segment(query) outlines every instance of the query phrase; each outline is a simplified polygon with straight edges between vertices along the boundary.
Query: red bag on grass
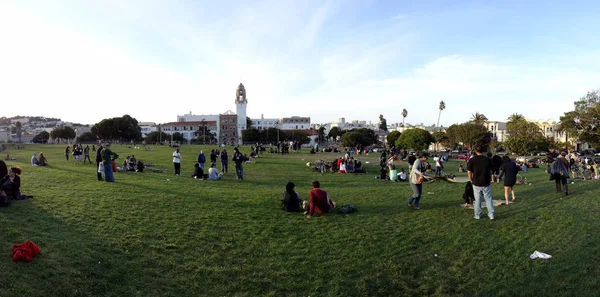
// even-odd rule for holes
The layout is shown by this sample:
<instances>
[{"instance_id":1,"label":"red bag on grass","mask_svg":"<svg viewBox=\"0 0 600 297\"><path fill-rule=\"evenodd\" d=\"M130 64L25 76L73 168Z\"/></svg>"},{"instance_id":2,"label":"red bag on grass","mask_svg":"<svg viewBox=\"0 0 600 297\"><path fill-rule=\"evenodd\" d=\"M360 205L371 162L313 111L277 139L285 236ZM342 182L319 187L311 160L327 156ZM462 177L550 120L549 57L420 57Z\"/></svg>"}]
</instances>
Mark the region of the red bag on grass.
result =
<instances>
[{"instance_id":1,"label":"red bag on grass","mask_svg":"<svg viewBox=\"0 0 600 297\"><path fill-rule=\"evenodd\" d=\"M23 260L27 262L30 262L33 257L40 253L40 249L36 244L31 241L27 240L27 241L21 244L16 244L14 245L12 250L13 254L13 261Z\"/></svg>"}]
</instances>

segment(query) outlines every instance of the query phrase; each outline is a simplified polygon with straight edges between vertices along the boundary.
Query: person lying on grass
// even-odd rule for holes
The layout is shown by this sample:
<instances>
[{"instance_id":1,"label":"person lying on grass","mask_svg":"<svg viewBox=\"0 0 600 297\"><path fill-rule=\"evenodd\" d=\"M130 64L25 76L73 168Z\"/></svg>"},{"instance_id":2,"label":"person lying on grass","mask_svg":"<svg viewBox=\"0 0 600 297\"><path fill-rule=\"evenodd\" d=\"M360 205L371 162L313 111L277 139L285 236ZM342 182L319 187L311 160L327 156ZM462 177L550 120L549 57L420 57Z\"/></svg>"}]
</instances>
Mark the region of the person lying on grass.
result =
<instances>
[{"instance_id":1,"label":"person lying on grass","mask_svg":"<svg viewBox=\"0 0 600 297\"><path fill-rule=\"evenodd\" d=\"M309 210L306 218L312 218L315 212L320 214L324 214L329 212L336 207L336 203L330 199L329 194L325 191L320 189L320 183L316 180L312 181L313 188L310 193L310 199Z\"/></svg>"}]
</instances>

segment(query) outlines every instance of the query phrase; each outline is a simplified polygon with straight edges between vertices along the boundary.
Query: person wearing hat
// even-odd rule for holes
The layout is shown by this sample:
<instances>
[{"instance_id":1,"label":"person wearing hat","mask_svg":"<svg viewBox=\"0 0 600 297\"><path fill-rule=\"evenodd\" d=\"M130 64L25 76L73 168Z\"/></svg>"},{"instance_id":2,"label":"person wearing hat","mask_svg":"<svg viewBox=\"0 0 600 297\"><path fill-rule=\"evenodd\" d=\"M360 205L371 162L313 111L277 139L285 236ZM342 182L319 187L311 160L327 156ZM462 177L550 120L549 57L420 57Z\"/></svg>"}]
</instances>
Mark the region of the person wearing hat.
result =
<instances>
[{"instance_id":1,"label":"person wearing hat","mask_svg":"<svg viewBox=\"0 0 600 297\"><path fill-rule=\"evenodd\" d=\"M557 193L561 193L562 190L564 190L564 195L567 196L568 194L569 164L566 158L567 153L563 151L552 165L551 170L551 178L555 180ZM560 188L562 183L562 189Z\"/></svg>"}]
</instances>

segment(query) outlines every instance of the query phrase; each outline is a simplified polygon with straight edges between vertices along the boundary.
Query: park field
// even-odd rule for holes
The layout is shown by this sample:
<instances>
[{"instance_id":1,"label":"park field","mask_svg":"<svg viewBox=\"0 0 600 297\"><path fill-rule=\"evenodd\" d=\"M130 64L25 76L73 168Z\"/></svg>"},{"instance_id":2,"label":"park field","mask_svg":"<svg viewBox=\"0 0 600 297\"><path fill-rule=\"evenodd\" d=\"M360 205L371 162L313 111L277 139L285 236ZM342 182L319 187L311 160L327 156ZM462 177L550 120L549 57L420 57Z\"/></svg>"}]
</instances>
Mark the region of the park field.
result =
<instances>
[{"instance_id":1,"label":"park field","mask_svg":"<svg viewBox=\"0 0 600 297\"><path fill-rule=\"evenodd\" d=\"M244 164L245 180L237 181L231 160L229 173L221 181L204 181L191 179L196 156L202 147L207 153L212 147L182 146L182 176L174 177L170 147L153 146L151 152L124 145L113 145L112 150L120 155L119 166L130 153L167 173L116 173L114 184L97 181L95 164L75 165L72 155L66 162L63 145L28 145L20 150L10 148L1 154L17 158L6 163L23 167L21 192L35 198L13 202L10 207L0 209L0 296L378 296L598 296L600 289L600 181L576 182L570 186L570 196L556 195L554 186L542 168L523 173L531 185L516 186L517 203L496 207L496 220L474 219L472 211L461 207L464 184L439 181L425 184L420 211L407 207L406 199L412 194L408 183L379 181L378 154L357 156L367 168L367 174L321 174L310 170L305 164L320 158L332 160L341 153L319 153L311 156L308 151L284 156L266 153L253 164ZM312 179L317 179L339 205L353 203L359 211L349 215L336 214L318 215L308 220L300 213L284 213L280 206L281 195L287 181L293 181L302 198L307 199ZM42 252L29 263L11 261L11 247L26 240L37 242ZM29 161L33 151L45 153L50 167L31 167ZM547 260L532 260L528 257L536 250L553 256ZM502 184L493 184L494 199L503 199ZM458 161L449 161L446 172L456 172ZM248 153L250 147L242 147L241 152ZM407 167L406 163L398 162L398 167Z\"/></svg>"}]
</instances>

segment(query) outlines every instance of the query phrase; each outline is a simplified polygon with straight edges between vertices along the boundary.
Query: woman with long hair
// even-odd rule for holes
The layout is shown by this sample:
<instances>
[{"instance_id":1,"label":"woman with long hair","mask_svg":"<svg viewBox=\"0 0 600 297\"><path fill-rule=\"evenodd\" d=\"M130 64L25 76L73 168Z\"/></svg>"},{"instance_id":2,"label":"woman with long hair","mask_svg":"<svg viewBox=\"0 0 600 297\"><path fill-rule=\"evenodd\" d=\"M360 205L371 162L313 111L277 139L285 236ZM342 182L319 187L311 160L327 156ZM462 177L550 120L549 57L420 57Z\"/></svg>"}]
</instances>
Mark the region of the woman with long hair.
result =
<instances>
[{"instance_id":1,"label":"woman with long hair","mask_svg":"<svg viewBox=\"0 0 600 297\"><path fill-rule=\"evenodd\" d=\"M284 211L289 212L300 212L302 209L301 205L302 201L300 197L299 193L295 192L295 184L291 181L287 183L286 188L282 195L282 206Z\"/></svg>"},{"instance_id":2,"label":"woman with long hair","mask_svg":"<svg viewBox=\"0 0 600 297\"><path fill-rule=\"evenodd\" d=\"M20 174L22 173L22 169L19 167L11 167L7 175L0 180L0 195L4 195L9 197L9 199L16 200L21 198L20 190Z\"/></svg>"},{"instance_id":3,"label":"woman with long hair","mask_svg":"<svg viewBox=\"0 0 600 297\"><path fill-rule=\"evenodd\" d=\"M512 202L516 202L514 190L514 186L516 183L517 175L519 168L515 163L511 161L509 157L505 155L502 158L502 164L499 168L500 174L497 179L497 182L501 182L500 181L504 175L504 194L506 202L507 206L509 202L509 191L512 195Z\"/></svg>"}]
</instances>

